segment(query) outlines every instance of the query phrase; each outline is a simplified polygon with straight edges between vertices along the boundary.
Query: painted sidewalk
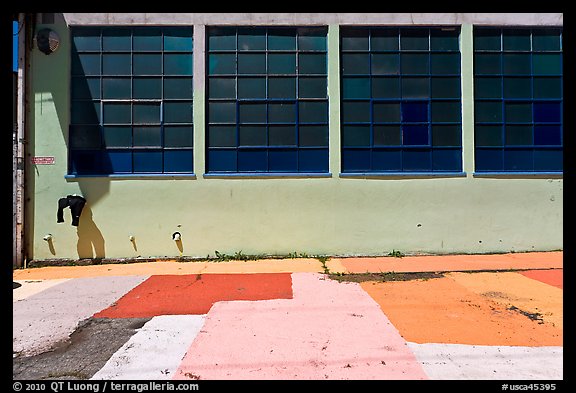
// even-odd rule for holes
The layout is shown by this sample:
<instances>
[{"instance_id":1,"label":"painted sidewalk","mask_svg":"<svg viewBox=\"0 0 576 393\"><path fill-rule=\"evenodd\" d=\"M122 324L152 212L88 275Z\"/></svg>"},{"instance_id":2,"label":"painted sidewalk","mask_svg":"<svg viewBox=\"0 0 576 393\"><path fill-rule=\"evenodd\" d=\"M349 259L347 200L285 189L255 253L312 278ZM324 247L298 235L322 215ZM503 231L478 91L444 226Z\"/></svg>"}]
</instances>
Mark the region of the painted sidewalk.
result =
<instances>
[{"instance_id":1,"label":"painted sidewalk","mask_svg":"<svg viewBox=\"0 0 576 393\"><path fill-rule=\"evenodd\" d=\"M397 379L512 379L559 380L563 378L563 305L562 252L483 256L450 256L445 270L437 268L440 257L372 258L372 267L405 263L405 268L420 269L432 266L446 273L437 278L394 281L339 282L329 278L318 260L291 260L222 262L210 273L214 263L203 262L200 274L194 262L156 262L135 264L37 268L14 271L14 280L24 285L13 290L15 356L22 359L44 351L68 337L86 320L99 321L144 318L144 323L100 364L89 367L81 365L90 359L81 359L71 366L90 371L87 379L323 379L376 380ZM363 264L338 260L332 262L348 270L365 270L368 259L363 259ZM486 272L497 265L518 271Z\"/></svg>"}]
</instances>

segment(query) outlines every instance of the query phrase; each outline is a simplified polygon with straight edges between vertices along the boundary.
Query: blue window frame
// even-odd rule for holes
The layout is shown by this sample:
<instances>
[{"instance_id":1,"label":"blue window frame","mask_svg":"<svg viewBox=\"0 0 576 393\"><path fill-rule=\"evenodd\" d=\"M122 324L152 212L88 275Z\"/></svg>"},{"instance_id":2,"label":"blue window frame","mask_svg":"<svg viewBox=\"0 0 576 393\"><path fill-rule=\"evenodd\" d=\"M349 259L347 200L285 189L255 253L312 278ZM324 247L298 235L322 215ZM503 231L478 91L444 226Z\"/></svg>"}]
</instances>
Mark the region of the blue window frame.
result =
<instances>
[{"instance_id":1,"label":"blue window frame","mask_svg":"<svg viewBox=\"0 0 576 393\"><path fill-rule=\"evenodd\" d=\"M562 28L500 28L474 27L475 123L475 172L563 172L563 89Z\"/></svg>"},{"instance_id":2,"label":"blue window frame","mask_svg":"<svg viewBox=\"0 0 576 393\"><path fill-rule=\"evenodd\" d=\"M207 27L207 132L207 173L328 173L328 110L327 87L327 27Z\"/></svg>"},{"instance_id":3,"label":"blue window frame","mask_svg":"<svg viewBox=\"0 0 576 393\"><path fill-rule=\"evenodd\" d=\"M371 173L462 172L460 53L459 48L459 27L402 27L398 28L380 27L341 27L341 77L342 173Z\"/></svg>"},{"instance_id":4,"label":"blue window frame","mask_svg":"<svg viewBox=\"0 0 576 393\"><path fill-rule=\"evenodd\" d=\"M71 122L69 130L69 163L68 174L73 175L84 175L193 173L193 125L192 114L193 92L193 32L192 27L169 27L135 26L131 27L71 27Z\"/></svg>"}]
</instances>

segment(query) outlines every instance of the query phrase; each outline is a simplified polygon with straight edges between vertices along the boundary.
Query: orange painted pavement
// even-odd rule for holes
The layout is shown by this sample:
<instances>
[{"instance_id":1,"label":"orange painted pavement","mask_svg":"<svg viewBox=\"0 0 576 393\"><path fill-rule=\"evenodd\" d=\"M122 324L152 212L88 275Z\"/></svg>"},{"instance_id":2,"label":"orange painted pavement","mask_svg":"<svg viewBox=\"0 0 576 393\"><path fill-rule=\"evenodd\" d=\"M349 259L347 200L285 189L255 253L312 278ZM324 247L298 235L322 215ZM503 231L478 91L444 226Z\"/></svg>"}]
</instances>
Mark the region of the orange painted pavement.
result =
<instances>
[{"instance_id":1,"label":"orange painted pavement","mask_svg":"<svg viewBox=\"0 0 576 393\"><path fill-rule=\"evenodd\" d=\"M227 300L255 300L292 299L292 282L290 273L263 273L261 274L218 274L196 275L164 275L152 276L126 294L110 307L95 314L95 318L139 318L165 315L206 314L215 302Z\"/></svg>"},{"instance_id":2,"label":"orange painted pavement","mask_svg":"<svg viewBox=\"0 0 576 393\"><path fill-rule=\"evenodd\" d=\"M534 321L516 311L508 309L505 305L493 301L469 290L448 277L436 278L437 279L390 282L364 282L360 285L380 306L384 313L407 341L421 344L426 343L434 343L509 346L563 346L562 329L556 328L550 324Z\"/></svg>"},{"instance_id":3,"label":"orange painted pavement","mask_svg":"<svg viewBox=\"0 0 576 393\"><path fill-rule=\"evenodd\" d=\"M519 273L529 278L540 281L547 284L563 289L563 270L531 270L527 271L523 271Z\"/></svg>"}]
</instances>

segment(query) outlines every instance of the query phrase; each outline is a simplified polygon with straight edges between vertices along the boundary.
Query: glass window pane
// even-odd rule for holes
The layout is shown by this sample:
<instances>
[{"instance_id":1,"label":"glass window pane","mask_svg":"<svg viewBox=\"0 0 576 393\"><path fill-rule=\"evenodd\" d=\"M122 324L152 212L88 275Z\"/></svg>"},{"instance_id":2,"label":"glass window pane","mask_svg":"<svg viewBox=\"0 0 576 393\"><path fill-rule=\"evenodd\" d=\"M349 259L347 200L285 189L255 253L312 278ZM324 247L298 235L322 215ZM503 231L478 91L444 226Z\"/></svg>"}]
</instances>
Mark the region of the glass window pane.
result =
<instances>
[{"instance_id":1,"label":"glass window pane","mask_svg":"<svg viewBox=\"0 0 576 393\"><path fill-rule=\"evenodd\" d=\"M238 55L238 74L266 74L266 55L264 54L242 53Z\"/></svg>"},{"instance_id":2,"label":"glass window pane","mask_svg":"<svg viewBox=\"0 0 576 393\"><path fill-rule=\"evenodd\" d=\"M272 149L268 151L268 170L271 172L298 172L298 153L296 149Z\"/></svg>"},{"instance_id":3,"label":"glass window pane","mask_svg":"<svg viewBox=\"0 0 576 393\"><path fill-rule=\"evenodd\" d=\"M269 77L268 80L268 98L296 98L296 78L276 77Z\"/></svg>"},{"instance_id":4,"label":"glass window pane","mask_svg":"<svg viewBox=\"0 0 576 393\"><path fill-rule=\"evenodd\" d=\"M234 78L210 77L209 80L209 98L227 98L236 99L236 79Z\"/></svg>"},{"instance_id":5,"label":"glass window pane","mask_svg":"<svg viewBox=\"0 0 576 393\"><path fill-rule=\"evenodd\" d=\"M371 71L372 75L398 75L400 72L400 57L396 54L383 54L377 53L372 55L372 67Z\"/></svg>"},{"instance_id":6,"label":"glass window pane","mask_svg":"<svg viewBox=\"0 0 576 393\"><path fill-rule=\"evenodd\" d=\"M260 172L267 171L268 164L267 159L267 151L264 149L244 149L238 151L238 171L243 172Z\"/></svg>"},{"instance_id":7,"label":"glass window pane","mask_svg":"<svg viewBox=\"0 0 576 393\"><path fill-rule=\"evenodd\" d=\"M209 172L232 172L237 171L237 150L217 150L211 149L208 153L208 157L207 164Z\"/></svg>"},{"instance_id":8,"label":"glass window pane","mask_svg":"<svg viewBox=\"0 0 576 393\"><path fill-rule=\"evenodd\" d=\"M475 77L474 90L475 98L502 98L503 81L501 77Z\"/></svg>"},{"instance_id":9,"label":"glass window pane","mask_svg":"<svg viewBox=\"0 0 576 393\"><path fill-rule=\"evenodd\" d=\"M238 99L249 98L266 98L266 79L263 77L259 77L257 78L238 78Z\"/></svg>"},{"instance_id":10,"label":"glass window pane","mask_svg":"<svg viewBox=\"0 0 576 393\"><path fill-rule=\"evenodd\" d=\"M105 147L132 147L132 127L128 126L103 126L104 144Z\"/></svg>"},{"instance_id":11,"label":"glass window pane","mask_svg":"<svg viewBox=\"0 0 576 393\"><path fill-rule=\"evenodd\" d=\"M369 74L370 66L370 56L368 53L364 54L358 54L342 53L342 75L361 74Z\"/></svg>"},{"instance_id":12,"label":"glass window pane","mask_svg":"<svg viewBox=\"0 0 576 393\"><path fill-rule=\"evenodd\" d=\"M145 151L133 151L134 172L141 173L161 173L163 165L162 155L162 151Z\"/></svg>"},{"instance_id":13,"label":"glass window pane","mask_svg":"<svg viewBox=\"0 0 576 393\"><path fill-rule=\"evenodd\" d=\"M561 48L561 38L560 40L561 31L554 29L534 29L533 32L532 43L532 47L534 51L559 51Z\"/></svg>"},{"instance_id":14,"label":"glass window pane","mask_svg":"<svg viewBox=\"0 0 576 393\"><path fill-rule=\"evenodd\" d=\"M192 32L192 28L164 28L164 51L192 51L193 47Z\"/></svg>"},{"instance_id":15,"label":"glass window pane","mask_svg":"<svg viewBox=\"0 0 576 393\"><path fill-rule=\"evenodd\" d=\"M318 54L302 54L302 53L298 55L298 74L327 74L327 69L326 54L322 53Z\"/></svg>"},{"instance_id":16,"label":"glass window pane","mask_svg":"<svg viewBox=\"0 0 576 393\"><path fill-rule=\"evenodd\" d=\"M559 102L535 102L534 105L534 122L546 122L561 123L561 108L562 104Z\"/></svg>"},{"instance_id":17,"label":"glass window pane","mask_svg":"<svg viewBox=\"0 0 576 393\"><path fill-rule=\"evenodd\" d=\"M273 123L296 123L296 103L268 103L268 122Z\"/></svg>"},{"instance_id":18,"label":"glass window pane","mask_svg":"<svg viewBox=\"0 0 576 393\"><path fill-rule=\"evenodd\" d=\"M100 99L100 78L72 77L71 82L71 99Z\"/></svg>"},{"instance_id":19,"label":"glass window pane","mask_svg":"<svg viewBox=\"0 0 576 393\"><path fill-rule=\"evenodd\" d=\"M437 29L430 29L430 50L453 51L459 51L459 30L455 28L451 30Z\"/></svg>"},{"instance_id":20,"label":"glass window pane","mask_svg":"<svg viewBox=\"0 0 576 393\"><path fill-rule=\"evenodd\" d=\"M259 104L251 103L245 103L241 102L239 106L239 119L240 123L266 123L266 104L264 103Z\"/></svg>"},{"instance_id":21,"label":"glass window pane","mask_svg":"<svg viewBox=\"0 0 576 393\"><path fill-rule=\"evenodd\" d=\"M315 123L315 122L326 123L328 120L328 106L327 102L305 101L301 101L298 103L299 119L299 123L308 123L306 122Z\"/></svg>"},{"instance_id":22,"label":"glass window pane","mask_svg":"<svg viewBox=\"0 0 576 393\"><path fill-rule=\"evenodd\" d=\"M553 145L562 146L562 134L560 125L535 125L534 128L534 145Z\"/></svg>"},{"instance_id":23,"label":"glass window pane","mask_svg":"<svg viewBox=\"0 0 576 393\"><path fill-rule=\"evenodd\" d=\"M373 122L400 122L401 118L400 103L396 102L375 102L373 105Z\"/></svg>"},{"instance_id":24,"label":"glass window pane","mask_svg":"<svg viewBox=\"0 0 576 393\"><path fill-rule=\"evenodd\" d=\"M514 123L518 122L527 123L532 122L532 105L529 103L524 103L507 102L505 105L505 118L507 123Z\"/></svg>"},{"instance_id":25,"label":"glass window pane","mask_svg":"<svg viewBox=\"0 0 576 393\"><path fill-rule=\"evenodd\" d=\"M131 124L131 104L127 103L103 103L103 122L106 124Z\"/></svg>"},{"instance_id":26,"label":"glass window pane","mask_svg":"<svg viewBox=\"0 0 576 393\"><path fill-rule=\"evenodd\" d=\"M328 147L328 127L324 125L299 125L299 146L303 146L305 147L309 146Z\"/></svg>"},{"instance_id":27,"label":"glass window pane","mask_svg":"<svg viewBox=\"0 0 576 393\"><path fill-rule=\"evenodd\" d=\"M229 103L209 102L209 122L214 123L236 123L236 103L234 102Z\"/></svg>"},{"instance_id":28,"label":"glass window pane","mask_svg":"<svg viewBox=\"0 0 576 393\"><path fill-rule=\"evenodd\" d=\"M138 99L162 99L162 78L137 77L133 77L133 98Z\"/></svg>"},{"instance_id":29,"label":"glass window pane","mask_svg":"<svg viewBox=\"0 0 576 393\"><path fill-rule=\"evenodd\" d=\"M293 75L296 74L296 54L292 53L284 54L286 53L268 53L268 74L289 74Z\"/></svg>"},{"instance_id":30,"label":"glass window pane","mask_svg":"<svg viewBox=\"0 0 576 393\"><path fill-rule=\"evenodd\" d=\"M352 172L365 171L370 170L370 149L356 149L348 148L346 149L342 149L342 170L345 172Z\"/></svg>"},{"instance_id":31,"label":"glass window pane","mask_svg":"<svg viewBox=\"0 0 576 393\"><path fill-rule=\"evenodd\" d=\"M179 172L181 173L192 172L193 168L193 154L192 150L165 150L164 153L164 172L172 173Z\"/></svg>"},{"instance_id":32,"label":"glass window pane","mask_svg":"<svg viewBox=\"0 0 576 393\"><path fill-rule=\"evenodd\" d=\"M209 147L236 147L236 127L232 126L210 126L208 129L208 139Z\"/></svg>"},{"instance_id":33,"label":"glass window pane","mask_svg":"<svg viewBox=\"0 0 576 393\"><path fill-rule=\"evenodd\" d=\"M192 99L193 95L193 78L189 77L181 77L177 78L169 77L164 77L164 99Z\"/></svg>"},{"instance_id":34,"label":"glass window pane","mask_svg":"<svg viewBox=\"0 0 576 393\"><path fill-rule=\"evenodd\" d=\"M476 75L493 74L502 74L502 56L499 54L478 53L474 55L474 71Z\"/></svg>"},{"instance_id":35,"label":"glass window pane","mask_svg":"<svg viewBox=\"0 0 576 393\"><path fill-rule=\"evenodd\" d=\"M210 51L219 50L236 50L236 29L227 27L207 27L208 42L208 46Z\"/></svg>"},{"instance_id":36,"label":"glass window pane","mask_svg":"<svg viewBox=\"0 0 576 393\"><path fill-rule=\"evenodd\" d=\"M100 60L100 55L96 54L83 54L72 54L72 60L71 67L72 75L98 75L101 73Z\"/></svg>"},{"instance_id":37,"label":"glass window pane","mask_svg":"<svg viewBox=\"0 0 576 393\"><path fill-rule=\"evenodd\" d=\"M192 54L164 54L164 75L193 75L192 62Z\"/></svg>"},{"instance_id":38,"label":"glass window pane","mask_svg":"<svg viewBox=\"0 0 576 393\"><path fill-rule=\"evenodd\" d=\"M298 92L299 98L327 98L327 81L325 77L298 77ZM367 93L369 98L369 87Z\"/></svg>"},{"instance_id":39,"label":"glass window pane","mask_svg":"<svg viewBox=\"0 0 576 393\"><path fill-rule=\"evenodd\" d=\"M371 79L372 85L372 98L399 98L401 93L400 92L400 78L376 78Z\"/></svg>"},{"instance_id":40,"label":"glass window pane","mask_svg":"<svg viewBox=\"0 0 576 393\"><path fill-rule=\"evenodd\" d=\"M511 149L504 152L504 169L512 171L533 171L533 149Z\"/></svg>"},{"instance_id":41,"label":"glass window pane","mask_svg":"<svg viewBox=\"0 0 576 393\"><path fill-rule=\"evenodd\" d=\"M428 122L428 102L403 102L401 106L402 114L402 122Z\"/></svg>"},{"instance_id":42,"label":"glass window pane","mask_svg":"<svg viewBox=\"0 0 576 393\"><path fill-rule=\"evenodd\" d=\"M342 128L342 146L347 147L370 146L370 125L344 125Z\"/></svg>"},{"instance_id":43,"label":"glass window pane","mask_svg":"<svg viewBox=\"0 0 576 393\"><path fill-rule=\"evenodd\" d=\"M461 86L460 77L449 77L443 78L431 78L431 98L460 98L461 94L460 88Z\"/></svg>"},{"instance_id":44,"label":"glass window pane","mask_svg":"<svg viewBox=\"0 0 576 393\"><path fill-rule=\"evenodd\" d=\"M477 125L475 128L475 146L503 146L502 126L496 125Z\"/></svg>"},{"instance_id":45,"label":"glass window pane","mask_svg":"<svg viewBox=\"0 0 576 393\"><path fill-rule=\"evenodd\" d=\"M503 117L502 115L503 109L501 102L475 102L475 120L478 122L501 122Z\"/></svg>"},{"instance_id":46,"label":"glass window pane","mask_svg":"<svg viewBox=\"0 0 576 393\"><path fill-rule=\"evenodd\" d=\"M102 78L102 90L103 98L108 99L131 99L131 78Z\"/></svg>"},{"instance_id":47,"label":"glass window pane","mask_svg":"<svg viewBox=\"0 0 576 393\"><path fill-rule=\"evenodd\" d=\"M453 75L460 75L460 55L456 53L454 54L433 53L431 56L431 74L444 75L450 74Z\"/></svg>"},{"instance_id":48,"label":"glass window pane","mask_svg":"<svg viewBox=\"0 0 576 393\"><path fill-rule=\"evenodd\" d=\"M402 151L398 149L373 149L372 154L372 171L402 171Z\"/></svg>"},{"instance_id":49,"label":"glass window pane","mask_svg":"<svg viewBox=\"0 0 576 393\"><path fill-rule=\"evenodd\" d=\"M507 125L505 128L505 145L533 145L533 133L532 126L528 125Z\"/></svg>"},{"instance_id":50,"label":"glass window pane","mask_svg":"<svg viewBox=\"0 0 576 393\"><path fill-rule=\"evenodd\" d=\"M431 102L431 112L432 122L460 122L461 118L461 105L459 101L449 101L445 102L441 101Z\"/></svg>"},{"instance_id":51,"label":"glass window pane","mask_svg":"<svg viewBox=\"0 0 576 393\"><path fill-rule=\"evenodd\" d=\"M367 29L349 28L341 28L341 50L344 51L351 50L349 51L369 50L369 32Z\"/></svg>"},{"instance_id":52,"label":"glass window pane","mask_svg":"<svg viewBox=\"0 0 576 393\"><path fill-rule=\"evenodd\" d=\"M475 154L475 171L501 171L503 168L503 153L501 149L476 149Z\"/></svg>"},{"instance_id":53,"label":"glass window pane","mask_svg":"<svg viewBox=\"0 0 576 393\"><path fill-rule=\"evenodd\" d=\"M131 75L131 54L116 54L102 53L102 71L104 75Z\"/></svg>"},{"instance_id":54,"label":"glass window pane","mask_svg":"<svg viewBox=\"0 0 576 393\"><path fill-rule=\"evenodd\" d=\"M100 167L100 172L107 173L133 173L132 155L132 151L128 150L108 150L102 152L101 159Z\"/></svg>"},{"instance_id":55,"label":"glass window pane","mask_svg":"<svg viewBox=\"0 0 576 393\"><path fill-rule=\"evenodd\" d=\"M326 51L326 38L327 28L298 28L298 49L302 51Z\"/></svg>"},{"instance_id":56,"label":"glass window pane","mask_svg":"<svg viewBox=\"0 0 576 393\"><path fill-rule=\"evenodd\" d=\"M280 28L278 29L269 29L268 34L268 50L296 50L296 30L291 28Z\"/></svg>"},{"instance_id":57,"label":"glass window pane","mask_svg":"<svg viewBox=\"0 0 576 393\"><path fill-rule=\"evenodd\" d=\"M270 146L296 146L296 126L276 125L269 125L269 138L268 142Z\"/></svg>"},{"instance_id":58,"label":"glass window pane","mask_svg":"<svg viewBox=\"0 0 576 393\"><path fill-rule=\"evenodd\" d=\"M409 50L429 50L429 44L428 29L417 29L407 28L405 29L401 29L400 47L402 51Z\"/></svg>"},{"instance_id":59,"label":"glass window pane","mask_svg":"<svg viewBox=\"0 0 576 393\"><path fill-rule=\"evenodd\" d=\"M427 171L431 170L431 151L428 149L410 149L402 151L403 171Z\"/></svg>"},{"instance_id":60,"label":"glass window pane","mask_svg":"<svg viewBox=\"0 0 576 393\"><path fill-rule=\"evenodd\" d=\"M134 147L161 147L161 131L160 127L134 127L133 134Z\"/></svg>"},{"instance_id":61,"label":"glass window pane","mask_svg":"<svg viewBox=\"0 0 576 393\"><path fill-rule=\"evenodd\" d=\"M72 101L71 106L71 124L100 124L100 101Z\"/></svg>"},{"instance_id":62,"label":"glass window pane","mask_svg":"<svg viewBox=\"0 0 576 393\"><path fill-rule=\"evenodd\" d=\"M343 122L370 122L370 102L344 102L342 105L342 116Z\"/></svg>"},{"instance_id":63,"label":"glass window pane","mask_svg":"<svg viewBox=\"0 0 576 393\"><path fill-rule=\"evenodd\" d=\"M211 75L232 74L236 74L236 56L233 54L210 54L208 61L208 74Z\"/></svg>"},{"instance_id":64,"label":"glass window pane","mask_svg":"<svg viewBox=\"0 0 576 393\"><path fill-rule=\"evenodd\" d=\"M429 78L405 77L401 79L402 87L402 98L429 98L430 94L429 88L430 82Z\"/></svg>"},{"instance_id":65,"label":"glass window pane","mask_svg":"<svg viewBox=\"0 0 576 393\"><path fill-rule=\"evenodd\" d=\"M98 149L101 147L101 143L100 126L83 126L71 126L69 138L70 148L75 149Z\"/></svg>"},{"instance_id":66,"label":"glass window pane","mask_svg":"<svg viewBox=\"0 0 576 393\"><path fill-rule=\"evenodd\" d=\"M429 144L428 125L402 125L402 141L404 145L425 145Z\"/></svg>"},{"instance_id":67,"label":"glass window pane","mask_svg":"<svg viewBox=\"0 0 576 393\"><path fill-rule=\"evenodd\" d=\"M103 52L116 51L131 51L131 30L128 28L113 28L107 27L102 30L102 46Z\"/></svg>"},{"instance_id":68,"label":"glass window pane","mask_svg":"<svg viewBox=\"0 0 576 393\"><path fill-rule=\"evenodd\" d=\"M143 52L148 51L162 51L162 32L160 28L150 27L135 27L133 30L133 47L134 51L139 51Z\"/></svg>"},{"instance_id":69,"label":"glass window pane","mask_svg":"<svg viewBox=\"0 0 576 393\"><path fill-rule=\"evenodd\" d=\"M133 102L133 122L141 124L160 124L160 103L149 103Z\"/></svg>"},{"instance_id":70,"label":"glass window pane","mask_svg":"<svg viewBox=\"0 0 576 393\"><path fill-rule=\"evenodd\" d=\"M533 71L535 75L562 75L562 56L559 54L551 53L549 54L533 54Z\"/></svg>"},{"instance_id":71,"label":"glass window pane","mask_svg":"<svg viewBox=\"0 0 576 393\"><path fill-rule=\"evenodd\" d=\"M298 153L298 168L300 172L328 172L328 148L323 148L313 149L307 148L309 149L300 149Z\"/></svg>"},{"instance_id":72,"label":"glass window pane","mask_svg":"<svg viewBox=\"0 0 576 393\"><path fill-rule=\"evenodd\" d=\"M370 99L370 78L344 77L342 80L342 97L345 99L363 98Z\"/></svg>"},{"instance_id":73,"label":"glass window pane","mask_svg":"<svg viewBox=\"0 0 576 393\"><path fill-rule=\"evenodd\" d=\"M440 171L462 171L462 154L461 149L434 149L432 152L433 170Z\"/></svg>"},{"instance_id":74,"label":"glass window pane","mask_svg":"<svg viewBox=\"0 0 576 393\"><path fill-rule=\"evenodd\" d=\"M562 98L562 78L541 78L537 77L533 79L533 86L534 98Z\"/></svg>"},{"instance_id":75,"label":"glass window pane","mask_svg":"<svg viewBox=\"0 0 576 393\"><path fill-rule=\"evenodd\" d=\"M176 102L164 102L164 123L192 123L193 119L192 106L192 102L183 101L185 102L178 101Z\"/></svg>"},{"instance_id":76,"label":"glass window pane","mask_svg":"<svg viewBox=\"0 0 576 393\"><path fill-rule=\"evenodd\" d=\"M164 147L193 147L193 128L190 126L164 126Z\"/></svg>"},{"instance_id":77,"label":"glass window pane","mask_svg":"<svg viewBox=\"0 0 576 393\"><path fill-rule=\"evenodd\" d=\"M530 30L528 29L520 30L522 29L503 29L503 51L528 51L531 49Z\"/></svg>"},{"instance_id":78,"label":"glass window pane","mask_svg":"<svg viewBox=\"0 0 576 393\"><path fill-rule=\"evenodd\" d=\"M404 74L429 74L429 54L401 54L401 72Z\"/></svg>"},{"instance_id":79,"label":"glass window pane","mask_svg":"<svg viewBox=\"0 0 576 393\"><path fill-rule=\"evenodd\" d=\"M530 54L503 54L503 74L520 74L524 75L526 74L530 74Z\"/></svg>"},{"instance_id":80,"label":"glass window pane","mask_svg":"<svg viewBox=\"0 0 576 393\"><path fill-rule=\"evenodd\" d=\"M531 98L532 90L532 86L530 77L525 78L519 77L504 77L504 98Z\"/></svg>"},{"instance_id":81,"label":"glass window pane","mask_svg":"<svg viewBox=\"0 0 576 393\"><path fill-rule=\"evenodd\" d=\"M534 151L534 170L539 171L563 171L563 149L539 149Z\"/></svg>"},{"instance_id":82,"label":"glass window pane","mask_svg":"<svg viewBox=\"0 0 576 393\"><path fill-rule=\"evenodd\" d=\"M71 27L73 47L78 51L100 51L101 49L100 28L82 28Z\"/></svg>"},{"instance_id":83,"label":"glass window pane","mask_svg":"<svg viewBox=\"0 0 576 393\"><path fill-rule=\"evenodd\" d=\"M395 51L399 49L399 34L397 29L372 29L371 34L371 51Z\"/></svg>"},{"instance_id":84,"label":"glass window pane","mask_svg":"<svg viewBox=\"0 0 576 393\"><path fill-rule=\"evenodd\" d=\"M461 125L438 125L434 124L432 127L432 146L461 146L462 142L461 129Z\"/></svg>"},{"instance_id":85,"label":"glass window pane","mask_svg":"<svg viewBox=\"0 0 576 393\"><path fill-rule=\"evenodd\" d=\"M133 71L135 75L162 75L162 54L139 54L135 53L133 56Z\"/></svg>"},{"instance_id":86,"label":"glass window pane","mask_svg":"<svg viewBox=\"0 0 576 393\"><path fill-rule=\"evenodd\" d=\"M374 129L373 144L376 146L397 146L401 145L401 130L400 125L374 125Z\"/></svg>"},{"instance_id":87,"label":"glass window pane","mask_svg":"<svg viewBox=\"0 0 576 393\"><path fill-rule=\"evenodd\" d=\"M266 126L247 126L241 125L239 128L239 146L267 146L267 135Z\"/></svg>"},{"instance_id":88,"label":"glass window pane","mask_svg":"<svg viewBox=\"0 0 576 393\"><path fill-rule=\"evenodd\" d=\"M501 50L501 35L499 29L486 29L478 28L474 30L474 49L478 51L481 50L488 50L497 51Z\"/></svg>"},{"instance_id":89,"label":"glass window pane","mask_svg":"<svg viewBox=\"0 0 576 393\"><path fill-rule=\"evenodd\" d=\"M238 28L238 51L249 50L266 50L266 30L262 28L257 28L252 27L248 28Z\"/></svg>"}]
</instances>

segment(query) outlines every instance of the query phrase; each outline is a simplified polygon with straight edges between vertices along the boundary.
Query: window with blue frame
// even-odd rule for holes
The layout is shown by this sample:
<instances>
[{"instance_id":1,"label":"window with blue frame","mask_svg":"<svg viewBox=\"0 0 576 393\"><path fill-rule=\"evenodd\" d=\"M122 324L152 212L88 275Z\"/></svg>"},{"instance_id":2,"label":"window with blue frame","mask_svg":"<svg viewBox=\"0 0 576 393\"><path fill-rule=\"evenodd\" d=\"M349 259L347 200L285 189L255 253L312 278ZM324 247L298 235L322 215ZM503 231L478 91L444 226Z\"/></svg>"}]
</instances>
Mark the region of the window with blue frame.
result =
<instances>
[{"instance_id":1,"label":"window with blue frame","mask_svg":"<svg viewBox=\"0 0 576 393\"><path fill-rule=\"evenodd\" d=\"M71 27L71 97L69 137L69 175L80 175L193 173L193 123L192 114L193 86L193 27L170 27L134 26L130 27Z\"/></svg>"},{"instance_id":2,"label":"window with blue frame","mask_svg":"<svg viewBox=\"0 0 576 393\"><path fill-rule=\"evenodd\" d=\"M342 173L409 173L462 172L461 84L459 37L460 27L342 27L340 39L341 57L341 125Z\"/></svg>"},{"instance_id":3,"label":"window with blue frame","mask_svg":"<svg viewBox=\"0 0 576 393\"><path fill-rule=\"evenodd\" d=\"M327 87L327 27L207 27L207 120L206 141L208 173L328 173L328 110Z\"/></svg>"},{"instance_id":4,"label":"window with blue frame","mask_svg":"<svg viewBox=\"0 0 576 393\"><path fill-rule=\"evenodd\" d=\"M475 172L563 172L563 93L562 30L558 28L508 28L474 27L475 156Z\"/></svg>"}]
</instances>

